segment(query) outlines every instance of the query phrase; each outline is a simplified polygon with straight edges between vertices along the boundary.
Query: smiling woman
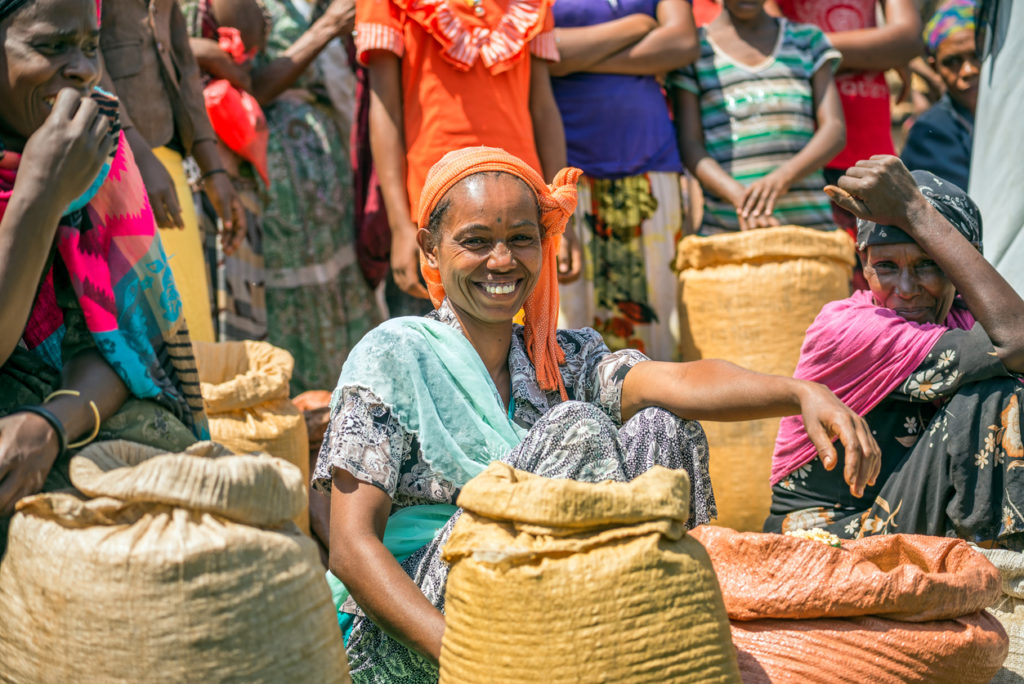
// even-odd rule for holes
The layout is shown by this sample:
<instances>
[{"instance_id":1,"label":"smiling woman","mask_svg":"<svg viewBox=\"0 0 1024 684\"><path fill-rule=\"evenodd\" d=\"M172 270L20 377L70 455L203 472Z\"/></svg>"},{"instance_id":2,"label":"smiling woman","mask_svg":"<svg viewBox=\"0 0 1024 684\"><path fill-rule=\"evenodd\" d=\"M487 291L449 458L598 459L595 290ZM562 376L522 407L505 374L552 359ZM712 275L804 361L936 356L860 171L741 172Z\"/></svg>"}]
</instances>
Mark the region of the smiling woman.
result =
<instances>
[{"instance_id":1,"label":"smiling woman","mask_svg":"<svg viewBox=\"0 0 1024 684\"><path fill-rule=\"evenodd\" d=\"M180 310L180 304L137 169L117 121L117 101L96 88L100 73L95 0L2 0L0 8L0 110L0 516L0 554L5 546L8 519L18 498L40 491L71 486L66 473L70 452L94 439L122 438L179 451L206 432L188 334Z\"/></svg>"},{"instance_id":2,"label":"smiling woman","mask_svg":"<svg viewBox=\"0 0 1024 684\"><path fill-rule=\"evenodd\" d=\"M863 423L820 385L750 372L716 360L677 365L650 361L636 350L609 351L596 330L555 330L558 307L557 256L561 234L575 207L578 169L563 169L550 187L527 163L499 149L478 147L449 152L429 172L421 196L417 239L422 252L421 269L436 310L424 318L395 318L367 334L343 366L313 484L332 497L330 576L347 642L354 681L437 681L447 567L439 555L459 514L454 502L465 483L496 459L544 477L594 482L632 480L655 465L687 471L691 487L690 525L707 522L716 514L707 469L708 451L698 418L730 420L803 412L830 467L836 465L825 433L840 434L847 448L846 478L858 490L873 479L878 453ZM524 311L525 325L512 323L519 309Z\"/></svg>"},{"instance_id":3,"label":"smiling woman","mask_svg":"<svg viewBox=\"0 0 1024 684\"><path fill-rule=\"evenodd\" d=\"M808 331L795 377L823 382L867 420L883 451L879 481L860 496L847 494L841 480L820 468L798 418L782 420L772 468L773 502L766 531L821 528L845 537L897 532L962 537L969 540L994 542L1019 550L1024 547L1024 485L1017 471L1024 466L1020 407L1024 392L1019 376L1024 369L1024 302L981 256L981 214L972 200L956 186L922 170L909 173L896 157L877 156L853 166L835 187L826 188L837 202L858 216L858 245L870 289L826 306Z\"/></svg>"},{"instance_id":4,"label":"smiling woman","mask_svg":"<svg viewBox=\"0 0 1024 684\"><path fill-rule=\"evenodd\" d=\"M532 292L541 271L542 251L540 207L529 186L516 176L500 172L485 172L468 177L453 187L429 216L427 230L420 233L420 246L430 269L440 269L443 263L442 282L450 283L445 289L453 306L460 312L472 313L472 319L503 324L521 309L528 294ZM452 227L442 231L442 225Z\"/></svg>"}]
</instances>

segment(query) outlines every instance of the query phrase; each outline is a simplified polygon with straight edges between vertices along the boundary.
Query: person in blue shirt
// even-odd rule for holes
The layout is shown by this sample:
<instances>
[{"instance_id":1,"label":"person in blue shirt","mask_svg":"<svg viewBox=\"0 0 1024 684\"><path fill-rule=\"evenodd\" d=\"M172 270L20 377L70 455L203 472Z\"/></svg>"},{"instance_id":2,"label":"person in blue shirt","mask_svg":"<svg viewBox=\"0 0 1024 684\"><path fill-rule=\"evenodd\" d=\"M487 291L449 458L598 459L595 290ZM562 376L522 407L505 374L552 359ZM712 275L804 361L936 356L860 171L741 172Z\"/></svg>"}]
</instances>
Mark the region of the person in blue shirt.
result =
<instances>
[{"instance_id":1,"label":"person in blue shirt","mask_svg":"<svg viewBox=\"0 0 1024 684\"><path fill-rule=\"evenodd\" d=\"M901 157L908 169L927 170L965 189L968 187L974 119L978 99L980 66L975 47L975 0L945 0L925 27L924 36L927 45L929 65L941 76L947 90L941 99L920 116L911 129Z\"/></svg>"}]
</instances>

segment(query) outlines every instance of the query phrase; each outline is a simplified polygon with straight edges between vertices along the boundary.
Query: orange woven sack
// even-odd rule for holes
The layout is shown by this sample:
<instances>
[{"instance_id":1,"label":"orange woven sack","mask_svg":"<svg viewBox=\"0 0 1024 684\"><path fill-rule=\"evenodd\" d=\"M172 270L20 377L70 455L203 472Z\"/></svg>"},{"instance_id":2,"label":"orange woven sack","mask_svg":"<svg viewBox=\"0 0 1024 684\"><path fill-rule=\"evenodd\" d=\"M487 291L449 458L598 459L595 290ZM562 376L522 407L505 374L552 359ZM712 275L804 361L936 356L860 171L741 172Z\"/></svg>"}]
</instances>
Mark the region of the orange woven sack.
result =
<instances>
[{"instance_id":1,"label":"orange woven sack","mask_svg":"<svg viewBox=\"0 0 1024 684\"><path fill-rule=\"evenodd\" d=\"M983 610L1000 595L1001 579L993 565L962 540L918 535L882 535L844 542L841 549L818 542L784 535L736 532L728 528L701 526L691 532L707 549L718 576L731 620L752 620L762 618L806 619L822 617L881 616L910 623L950 619Z\"/></svg>"},{"instance_id":2,"label":"orange woven sack","mask_svg":"<svg viewBox=\"0 0 1024 684\"><path fill-rule=\"evenodd\" d=\"M732 638L736 647L742 680L746 684L789 684L849 682L880 684L902 684L906 682L965 684L989 682L999 669L1007 651L1007 636L994 617L983 611L953 620L915 623L868 617L840 619L733 621Z\"/></svg>"},{"instance_id":3,"label":"orange woven sack","mask_svg":"<svg viewBox=\"0 0 1024 684\"><path fill-rule=\"evenodd\" d=\"M775 534L739 533L729 529L705 526L694 529L692 535L706 547L720 581L744 682L958 682L989 682L1007 656L1008 640L1004 629L983 609L1001 592L998 571L962 540L916 535L886 535L845 542L840 549L815 541Z\"/></svg>"}]
</instances>

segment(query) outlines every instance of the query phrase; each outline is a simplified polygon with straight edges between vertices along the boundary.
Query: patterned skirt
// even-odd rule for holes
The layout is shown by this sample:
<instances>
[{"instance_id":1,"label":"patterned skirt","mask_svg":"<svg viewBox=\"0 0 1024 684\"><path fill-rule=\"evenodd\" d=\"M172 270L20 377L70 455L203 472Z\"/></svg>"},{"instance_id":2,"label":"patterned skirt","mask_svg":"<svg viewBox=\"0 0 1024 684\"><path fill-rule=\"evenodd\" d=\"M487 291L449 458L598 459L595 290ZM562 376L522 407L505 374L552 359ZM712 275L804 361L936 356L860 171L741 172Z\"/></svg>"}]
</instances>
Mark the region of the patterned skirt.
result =
<instances>
[{"instance_id":1,"label":"patterned skirt","mask_svg":"<svg viewBox=\"0 0 1024 684\"><path fill-rule=\"evenodd\" d=\"M826 471L818 458L791 474L785 488L778 484L773 489L772 513L764 524L764 532L777 532L821 528L847 539L877 534L904 533L958 537L976 542L992 542L1016 550L1024 550L1024 454L1021 405L1024 400L1024 384L1017 378L1003 377L967 384L939 410L915 445L906 453L873 498L864 497L862 507L807 505L807 501L842 500L844 487L840 463L833 472Z\"/></svg>"},{"instance_id":2,"label":"patterned skirt","mask_svg":"<svg viewBox=\"0 0 1024 684\"><path fill-rule=\"evenodd\" d=\"M673 266L682 227L682 201L678 172L651 172L646 174L611 180L583 176L578 185L578 201L574 220L583 250L583 274L577 282L560 285L559 328L592 327L601 333L610 349L634 348L659 361L678 360L679 332L677 297L677 277Z\"/></svg>"},{"instance_id":3,"label":"patterned skirt","mask_svg":"<svg viewBox=\"0 0 1024 684\"><path fill-rule=\"evenodd\" d=\"M291 385L292 393L334 387L347 354L363 335L381 321L379 306L356 263L352 171L340 132L328 109L322 105L284 96L266 108L269 131L268 156L269 200L263 215L263 253L265 269L268 341L291 352L296 361Z\"/></svg>"},{"instance_id":4,"label":"patterned skirt","mask_svg":"<svg viewBox=\"0 0 1024 684\"><path fill-rule=\"evenodd\" d=\"M570 401L559 405L544 415L531 429L524 440L505 460L513 467L555 479L572 479L589 482L632 480L655 465L686 470L691 480L692 496L691 526L708 522L716 513L708 470L708 449L703 430L697 421L683 420L665 410L654 408L641 411L618 429L601 409L589 403ZM353 681L381 684L416 684L437 682L439 674L436 667L386 634L370 620L358 613L347 646ZM442 550L461 511L453 516L432 541L403 562L402 566L431 602L443 613L448 566L441 558ZM584 439L575 438L566 428L594 422L594 429L589 431ZM344 608L355 605L350 601Z\"/></svg>"}]
</instances>

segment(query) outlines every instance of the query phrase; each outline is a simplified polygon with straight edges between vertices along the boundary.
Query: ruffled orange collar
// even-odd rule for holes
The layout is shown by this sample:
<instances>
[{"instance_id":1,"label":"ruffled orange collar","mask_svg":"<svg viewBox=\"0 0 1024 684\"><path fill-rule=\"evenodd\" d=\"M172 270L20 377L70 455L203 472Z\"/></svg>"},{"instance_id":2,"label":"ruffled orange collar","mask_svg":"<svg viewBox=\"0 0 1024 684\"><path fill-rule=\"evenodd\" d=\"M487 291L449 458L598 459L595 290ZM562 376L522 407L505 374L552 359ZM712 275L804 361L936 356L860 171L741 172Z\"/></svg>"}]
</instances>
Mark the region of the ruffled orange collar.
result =
<instances>
[{"instance_id":1,"label":"ruffled orange collar","mask_svg":"<svg viewBox=\"0 0 1024 684\"><path fill-rule=\"evenodd\" d=\"M550 9L551 0L395 0L396 4L405 11L407 18L422 26L442 47L442 56L458 70L469 71L479 59L493 75L510 69L526 53L528 42L543 30L545 15Z\"/></svg>"}]
</instances>

